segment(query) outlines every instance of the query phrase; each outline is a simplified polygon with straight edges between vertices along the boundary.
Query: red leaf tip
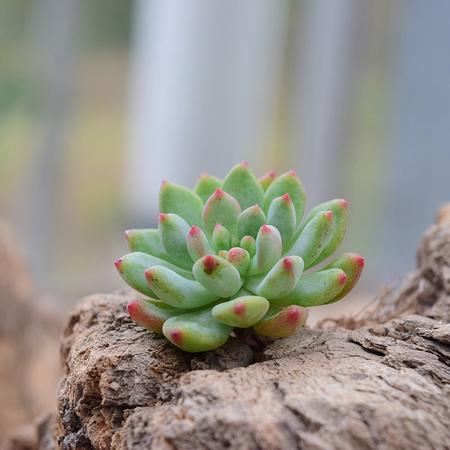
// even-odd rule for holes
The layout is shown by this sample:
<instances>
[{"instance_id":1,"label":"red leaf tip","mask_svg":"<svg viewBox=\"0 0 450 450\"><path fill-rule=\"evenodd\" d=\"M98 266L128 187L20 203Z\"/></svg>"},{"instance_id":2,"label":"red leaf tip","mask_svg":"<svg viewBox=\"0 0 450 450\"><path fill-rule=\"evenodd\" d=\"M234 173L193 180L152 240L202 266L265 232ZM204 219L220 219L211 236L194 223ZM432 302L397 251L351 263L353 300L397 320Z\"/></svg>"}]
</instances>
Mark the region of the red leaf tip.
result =
<instances>
[{"instance_id":1,"label":"red leaf tip","mask_svg":"<svg viewBox=\"0 0 450 450\"><path fill-rule=\"evenodd\" d=\"M214 192L214 197L218 199L221 199L224 195L224 191L220 188L216 188L216 190Z\"/></svg>"},{"instance_id":2,"label":"red leaf tip","mask_svg":"<svg viewBox=\"0 0 450 450\"><path fill-rule=\"evenodd\" d=\"M247 161L242 161L240 164L241 167L245 169L248 169L248 165L249 166Z\"/></svg>"},{"instance_id":3,"label":"red leaf tip","mask_svg":"<svg viewBox=\"0 0 450 450\"><path fill-rule=\"evenodd\" d=\"M178 329L174 329L169 332L170 337L173 342L179 344L181 343L183 336L182 331Z\"/></svg>"},{"instance_id":4,"label":"red leaf tip","mask_svg":"<svg viewBox=\"0 0 450 450\"><path fill-rule=\"evenodd\" d=\"M199 235L201 231L200 228L194 225L190 228L189 235L191 237L195 237Z\"/></svg>"},{"instance_id":5,"label":"red leaf tip","mask_svg":"<svg viewBox=\"0 0 450 450\"><path fill-rule=\"evenodd\" d=\"M132 300L134 301L130 301L127 305L127 309L128 313L132 318L135 317L139 308L139 302L136 300Z\"/></svg>"},{"instance_id":6,"label":"red leaf tip","mask_svg":"<svg viewBox=\"0 0 450 450\"><path fill-rule=\"evenodd\" d=\"M298 323L299 320L301 315L301 311L298 307L292 306L286 309L285 318L286 323L290 325L294 325Z\"/></svg>"},{"instance_id":7,"label":"red leaf tip","mask_svg":"<svg viewBox=\"0 0 450 450\"><path fill-rule=\"evenodd\" d=\"M325 218L330 222L332 221L333 217L333 212L331 211L326 211L324 214Z\"/></svg>"},{"instance_id":8,"label":"red leaf tip","mask_svg":"<svg viewBox=\"0 0 450 450\"><path fill-rule=\"evenodd\" d=\"M283 266L286 271L291 271L293 267L293 263L292 258L287 257L283 259Z\"/></svg>"},{"instance_id":9,"label":"red leaf tip","mask_svg":"<svg viewBox=\"0 0 450 450\"><path fill-rule=\"evenodd\" d=\"M347 275L345 273L341 273L343 274L340 274L338 278L338 282L340 285L344 285L346 283L347 279Z\"/></svg>"},{"instance_id":10,"label":"red leaf tip","mask_svg":"<svg viewBox=\"0 0 450 450\"><path fill-rule=\"evenodd\" d=\"M160 213L159 216L159 221L162 222L166 220L167 218L167 214L165 213Z\"/></svg>"},{"instance_id":11,"label":"red leaf tip","mask_svg":"<svg viewBox=\"0 0 450 450\"><path fill-rule=\"evenodd\" d=\"M245 314L246 309L246 305L242 303L236 303L233 308L233 312L237 315L241 315Z\"/></svg>"},{"instance_id":12,"label":"red leaf tip","mask_svg":"<svg viewBox=\"0 0 450 450\"><path fill-rule=\"evenodd\" d=\"M265 224L263 225L262 225L260 229L261 233L268 234L266 233L270 233L272 232L272 228L269 225Z\"/></svg>"},{"instance_id":13,"label":"red leaf tip","mask_svg":"<svg viewBox=\"0 0 450 450\"><path fill-rule=\"evenodd\" d=\"M208 274L208 275L212 274L219 264L215 257L212 255L208 255L204 257L203 262L204 272Z\"/></svg>"},{"instance_id":14,"label":"red leaf tip","mask_svg":"<svg viewBox=\"0 0 450 450\"><path fill-rule=\"evenodd\" d=\"M365 264L365 260L364 257L357 255L355 258L355 260L358 265L361 269L364 268Z\"/></svg>"},{"instance_id":15,"label":"red leaf tip","mask_svg":"<svg viewBox=\"0 0 450 450\"><path fill-rule=\"evenodd\" d=\"M228 260L231 261L239 260L243 255L244 254L243 249L237 247L235 248L230 249L227 255Z\"/></svg>"},{"instance_id":16,"label":"red leaf tip","mask_svg":"<svg viewBox=\"0 0 450 450\"><path fill-rule=\"evenodd\" d=\"M344 199L340 199L339 202L339 203L344 209L348 209L348 201Z\"/></svg>"},{"instance_id":17,"label":"red leaf tip","mask_svg":"<svg viewBox=\"0 0 450 450\"><path fill-rule=\"evenodd\" d=\"M146 270L145 269L144 275L148 282L152 282L153 280L153 272L151 268L150 268Z\"/></svg>"},{"instance_id":18,"label":"red leaf tip","mask_svg":"<svg viewBox=\"0 0 450 450\"><path fill-rule=\"evenodd\" d=\"M291 198L289 194L287 193L283 195L282 196L282 200L286 202L286 203L290 203L291 202Z\"/></svg>"},{"instance_id":19,"label":"red leaf tip","mask_svg":"<svg viewBox=\"0 0 450 450\"><path fill-rule=\"evenodd\" d=\"M224 226L219 223L216 223L214 227L214 232L218 233L219 232L226 227L224 227Z\"/></svg>"},{"instance_id":20,"label":"red leaf tip","mask_svg":"<svg viewBox=\"0 0 450 450\"><path fill-rule=\"evenodd\" d=\"M288 171L288 175L293 177L297 177L297 174L295 170L292 169Z\"/></svg>"},{"instance_id":21,"label":"red leaf tip","mask_svg":"<svg viewBox=\"0 0 450 450\"><path fill-rule=\"evenodd\" d=\"M122 265L122 258L120 258L118 259L114 262L114 264L117 270L121 271Z\"/></svg>"}]
</instances>

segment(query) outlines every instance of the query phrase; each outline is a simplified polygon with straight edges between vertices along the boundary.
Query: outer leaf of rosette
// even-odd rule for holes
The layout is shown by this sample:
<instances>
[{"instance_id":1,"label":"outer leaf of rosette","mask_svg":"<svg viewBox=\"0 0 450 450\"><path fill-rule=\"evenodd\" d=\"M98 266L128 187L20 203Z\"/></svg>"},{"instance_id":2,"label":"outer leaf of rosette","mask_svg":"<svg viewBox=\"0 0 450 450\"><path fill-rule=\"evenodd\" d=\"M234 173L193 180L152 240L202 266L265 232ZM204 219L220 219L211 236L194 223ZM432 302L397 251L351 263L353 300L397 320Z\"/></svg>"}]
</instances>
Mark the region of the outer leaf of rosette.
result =
<instances>
[{"instance_id":1,"label":"outer leaf of rosette","mask_svg":"<svg viewBox=\"0 0 450 450\"><path fill-rule=\"evenodd\" d=\"M228 340L232 327L224 324L218 321L213 317L209 308L186 313L170 318L164 324L162 330L165 337L174 345L187 352L202 352L212 350L221 346Z\"/></svg>"},{"instance_id":2,"label":"outer leaf of rosette","mask_svg":"<svg viewBox=\"0 0 450 450\"><path fill-rule=\"evenodd\" d=\"M202 226L202 216L203 202L197 194L185 187L164 180L160 188L159 201L159 208L161 213L170 213L175 214L182 218L190 225Z\"/></svg>"}]
</instances>

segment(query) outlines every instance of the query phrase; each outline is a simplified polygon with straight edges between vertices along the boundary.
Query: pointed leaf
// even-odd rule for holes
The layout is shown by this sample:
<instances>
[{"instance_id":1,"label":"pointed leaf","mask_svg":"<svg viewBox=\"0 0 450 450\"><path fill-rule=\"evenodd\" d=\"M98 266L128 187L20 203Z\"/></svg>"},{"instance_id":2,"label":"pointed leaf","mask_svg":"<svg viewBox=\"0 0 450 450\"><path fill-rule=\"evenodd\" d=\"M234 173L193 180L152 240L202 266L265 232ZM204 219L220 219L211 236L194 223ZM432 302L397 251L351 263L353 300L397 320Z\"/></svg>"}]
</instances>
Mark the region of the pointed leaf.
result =
<instances>
[{"instance_id":1,"label":"pointed leaf","mask_svg":"<svg viewBox=\"0 0 450 450\"><path fill-rule=\"evenodd\" d=\"M258 296L244 296L225 302L219 304L213 307L212 314L217 320L230 326L243 328L247 328L255 324L264 317L269 308L269 302L265 298Z\"/></svg>"},{"instance_id":2,"label":"pointed leaf","mask_svg":"<svg viewBox=\"0 0 450 450\"><path fill-rule=\"evenodd\" d=\"M333 212L333 226L328 241L320 254L314 262L314 266L324 260L334 252L344 239L347 225L348 207L348 202L343 199L335 199L318 205L311 210L302 226L303 228L320 212L328 211L328 210Z\"/></svg>"},{"instance_id":3,"label":"pointed leaf","mask_svg":"<svg viewBox=\"0 0 450 450\"><path fill-rule=\"evenodd\" d=\"M255 204L262 206L264 197L264 191L260 184L248 167L247 163L241 163L232 168L232 169L225 178L222 186L224 191L232 195L238 202L242 210L243 210Z\"/></svg>"},{"instance_id":4,"label":"pointed leaf","mask_svg":"<svg viewBox=\"0 0 450 450\"><path fill-rule=\"evenodd\" d=\"M214 247L217 252L221 250L228 250L230 247L230 234L228 230L222 225L219 223L215 225L212 236L212 242Z\"/></svg>"},{"instance_id":5,"label":"pointed leaf","mask_svg":"<svg viewBox=\"0 0 450 450\"><path fill-rule=\"evenodd\" d=\"M187 352L202 352L212 350L221 346L228 340L232 327L226 325L217 321L211 314L209 309L185 313L171 318L166 321L163 326L163 334L174 345Z\"/></svg>"},{"instance_id":6,"label":"pointed leaf","mask_svg":"<svg viewBox=\"0 0 450 450\"><path fill-rule=\"evenodd\" d=\"M364 267L365 263L364 258L356 254L352 253L346 253L342 255L342 256L325 267L325 269L337 268L343 270L347 276L347 280L342 291L338 295L327 303L333 303L343 298L351 291L358 281L360 277Z\"/></svg>"},{"instance_id":7,"label":"pointed leaf","mask_svg":"<svg viewBox=\"0 0 450 450\"><path fill-rule=\"evenodd\" d=\"M166 261L141 252L132 252L118 259L114 264L120 275L128 285L145 295L151 297L155 297L154 293L147 284L144 273L147 268L157 265L161 265L169 268L177 272L186 277L192 278L191 272L186 271L171 264Z\"/></svg>"},{"instance_id":8,"label":"pointed leaf","mask_svg":"<svg viewBox=\"0 0 450 450\"><path fill-rule=\"evenodd\" d=\"M256 242L254 237L250 236L244 236L241 240L239 246L247 251L251 257L255 255L256 253Z\"/></svg>"},{"instance_id":9,"label":"pointed leaf","mask_svg":"<svg viewBox=\"0 0 450 450\"><path fill-rule=\"evenodd\" d=\"M180 266L186 269L190 269L192 266L192 260L188 251L186 242L190 227L187 222L180 217L174 214L169 214L161 213L159 216L158 228L162 244L165 250L176 263Z\"/></svg>"},{"instance_id":10,"label":"pointed leaf","mask_svg":"<svg viewBox=\"0 0 450 450\"><path fill-rule=\"evenodd\" d=\"M200 307L208 304L218 299L218 296L207 290L200 284L196 281L186 279L171 270L161 266L155 266L145 271L145 277L149 286L155 293L158 298L164 302L176 308L189 309Z\"/></svg>"},{"instance_id":11,"label":"pointed leaf","mask_svg":"<svg viewBox=\"0 0 450 450\"><path fill-rule=\"evenodd\" d=\"M347 281L347 277L343 270L333 268L314 273L310 273L303 275L295 288L287 295L283 297L271 300L271 304L284 305L296 304L302 306L316 306L324 304L335 298L343 289Z\"/></svg>"},{"instance_id":12,"label":"pointed leaf","mask_svg":"<svg viewBox=\"0 0 450 450\"><path fill-rule=\"evenodd\" d=\"M237 269L241 276L245 275L248 269L250 262L250 256L248 252L244 249L239 247L232 247L227 253L225 257L233 266Z\"/></svg>"},{"instance_id":13,"label":"pointed leaf","mask_svg":"<svg viewBox=\"0 0 450 450\"><path fill-rule=\"evenodd\" d=\"M280 308L273 306L271 306L266 316L258 324L253 327L259 335L275 338L283 338L288 337L296 333L306 322L308 315L308 310L296 305L292 305L285 308Z\"/></svg>"},{"instance_id":14,"label":"pointed leaf","mask_svg":"<svg viewBox=\"0 0 450 450\"><path fill-rule=\"evenodd\" d=\"M261 177L258 180L264 191L266 191L268 188L276 178L276 174L275 171L271 170Z\"/></svg>"},{"instance_id":15,"label":"pointed leaf","mask_svg":"<svg viewBox=\"0 0 450 450\"><path fill-rule=\"evenodd\" d=\"M267 272L281 257L282 249L282 245L280 233L275 227L268 225L263 225L259 230L256 241L256 253L251 261L247 276L251 276Z\"/></svg>"},{"instance_id":16,"label":"pointed leaf","mask_svg":"<svg viewBox=\"0 0 450 450\"><path fill-rule=\"evenodd\" d=\"M185 187L164 181L161 186L159 197L159 206L160 212L176 214L183 219L190 225L202 226L202 213L203 203L200 197L195 193Z\"/></svg>"},{"instance_id":17,"label":"pointed leaf","mask_svg":"<svg viewBox=\"0 0 450 450\"><path fill-rule=\"evenodd\" d=\"M196 226L192 226L187 236L186 243L189 254L194 262L206 255L214 253L205 234L200 228Z\"/></svg>"},{"instance_id":18,"label":"pointed leaf","mask_svg":"<svg viewBox=\"0 0 450 450\"><path fill-rule=\"evenodd\" d=\"M264 213L259 205L255 204L241 212L238 217L237 222L237 234L240 240L243 236L249 235L256 238L258 232L262 225L266 224L266 218Z\"/></svg>"},{"instance_id":19,"label":"pointed leaf","mask_svg":"<svg viewBox=\"0 0 450 450\"><path fill-rule=\"evenodd\" d=\"M204 204L217 188L221 187L221 180L211 175L207 174L203 174L199 179L196 184L194 188L195 192L202 200Z\"/></svg>"},{"instance_id":20,"label":"pointed leaf","mask_svg":"<svg viewBox=\"0 0 450 450\"><path fill-rule=\"evenodd\" d=\"M229 194L218 188L211 196L206 203L203 209L203 219L206 232L211 236L216 224L219 223L225 227L232 235L236 235L237 219L240 212L240 207L236 199L235 199Z\"/></svg>"},{"instance_id":21,"label":"pointed leaf","mask_svg":"<svg viewBox=\"0 0 450 450\"><path fill-rule=\"evenodd\" d=\"M258 295L265 297L269 299L281 297L287 295L294 289L298 282L303 271L303 261L301 257L297 256L288 256L278 261L269 272L267 275L263 276L249 278L245 284L244 287Z\"/></svg>"},{"instance_id":22,"label":"pointed leaf","mask_svg":"<svg viewBox=\"0 0 450 450\"><path fill-rule=\"evenodd\" d=\"M279 231L282 239L283 247L283 252L289 247L296 228L296 222L295 209L289 194L285 194L274 199L270 204L267 217L267 223L276 227Z\"/></svg>"},{"instance_id":23,"label":"pointed leaf","mask_svg":"<svg viewBox=\"0 0 450 450\"><path fill-rule=\"evenodd\" d=\"M266 190L264 198L264 211L268 211L271 203L275 198L288 193L293 203L296 214L296 220L298 225L303 215L305 204L305 194L303 186L300 181L295 172L291 170L275 179Z\"/></svg>"},{"instance_id":24,"label":"pointed leaf","mask_svg":"<svg viewBox=\"0 0 450 450\"><path fill-rule=\"evenodd\" d=\"M183 311L172 307L161 302L144 300L142 299L138 299L128 302L127 309L129 314L135 323L149 330L162 335L162 328L163 324L167 319L183 312Z\"/></svg>"},{"instance_id":25,"label":"pointed leaf","mask_svg":"<svg viewBox=\"0 0 450 450\"><path fill-rule=\"evenodd\" d=\"M229 262L218 256L212 255L208 255L195 262L193 269L193 273L196 280L210 292L214 294L218 297L229 297L235 294L242 286L242 282L238 270Z\"/></svg>"},{"instance_id":26,"label":"pointed leaf","mask_svg":"<svg viewBox=\"0 0 450 450\"><path fill-rule=\"evenodd\" d=\"M306 269L314 265L315 261L321 253L328 241L333 225L333 213L330 211L325 211L323 212L319 212L307 225L296 240L291 248L287 253L289 255L300 255L304 260Z\"/></svg>"}]
</instances>

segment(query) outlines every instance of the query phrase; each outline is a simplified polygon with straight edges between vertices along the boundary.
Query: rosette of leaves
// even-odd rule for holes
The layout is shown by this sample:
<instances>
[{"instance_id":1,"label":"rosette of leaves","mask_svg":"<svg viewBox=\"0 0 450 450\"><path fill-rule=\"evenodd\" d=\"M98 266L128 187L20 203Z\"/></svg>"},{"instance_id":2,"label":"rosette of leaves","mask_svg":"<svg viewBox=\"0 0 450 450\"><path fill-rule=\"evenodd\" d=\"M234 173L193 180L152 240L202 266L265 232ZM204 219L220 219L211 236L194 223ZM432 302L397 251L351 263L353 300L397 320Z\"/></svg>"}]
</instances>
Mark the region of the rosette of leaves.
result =
<instances>
[{"instance_id":1,"label":"rosette of leaves","mask_svg":"<svg viewBox=\"0 0 450 450\"><path fill-rule=\"evenodd\" d=\"M293 170L276 177L272 171L258 180L248 168L245 162L234 167L223 180L209 175L202 175L193 190L164 181L161 187L159 200L160 210L158 229L134 229L125 232L130 252L116 261L115 265L125 282L145 296L128 303L128 312L135 322L153 332L162 334L174 345L188 352L200 352L214 349L224 344L232 334L240 335L241 329L250 328L252 333L269 338L282 338L294 334L306 321L309 307L333 303L343 298L354 286L360 277L365 259L353 253L346 253L315 272L309 270L331 256L343 240L347 221L347 201L338 198L315 206L304 219L305 195L302 184Z\"/></svg>"}]
</instances>

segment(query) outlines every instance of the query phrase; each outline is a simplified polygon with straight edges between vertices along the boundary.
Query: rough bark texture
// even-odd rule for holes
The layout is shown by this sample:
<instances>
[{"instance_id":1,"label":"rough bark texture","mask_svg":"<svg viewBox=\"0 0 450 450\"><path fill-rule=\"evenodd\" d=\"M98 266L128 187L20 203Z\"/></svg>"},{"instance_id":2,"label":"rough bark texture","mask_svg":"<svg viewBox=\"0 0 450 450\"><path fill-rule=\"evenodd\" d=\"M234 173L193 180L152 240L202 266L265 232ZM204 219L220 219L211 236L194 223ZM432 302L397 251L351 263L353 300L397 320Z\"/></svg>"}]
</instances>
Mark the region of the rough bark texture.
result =
<instances>
[{"instance_id":1,"label":"rough bark texture","mask_svg":"<svg viewBox=\"0 0 450 450\"><path fill-rule=\"evenodd\" d=\"M450 441L450 222L444 220L428 229L418 254L418 270L408 277L400 288L385 295L373 310L362 319L334 329L305 329L291 338L277 341L258 354L234 341L227 344L228 348L200 355L187 355L177 350L164 340L133 325L124 308L131 294L96 295L82 301L73 312L64 332L62 350L65 373L59 392L58 444L65 449L254 449L448 449Z\"/></svg>"},{"instance_id":2,"label":"rough bark texture","mask_svg":"<svg viewBox=\"0 0 450 450\"><path fill-rule=\"evenodd\" d=\"M60 373L57 352L61 321L59 317L47 310L39 303L21 256L20 246L5 223L0 221L0 393L0 439L11 433L15 427L24 426L13 439L14 444L13 448L28 448L26 442L31 442L31 434L28 425L37 415L56 408L55 393ZM7 445L0 443L0 447Z\"/></svg>"}]
</instances>

